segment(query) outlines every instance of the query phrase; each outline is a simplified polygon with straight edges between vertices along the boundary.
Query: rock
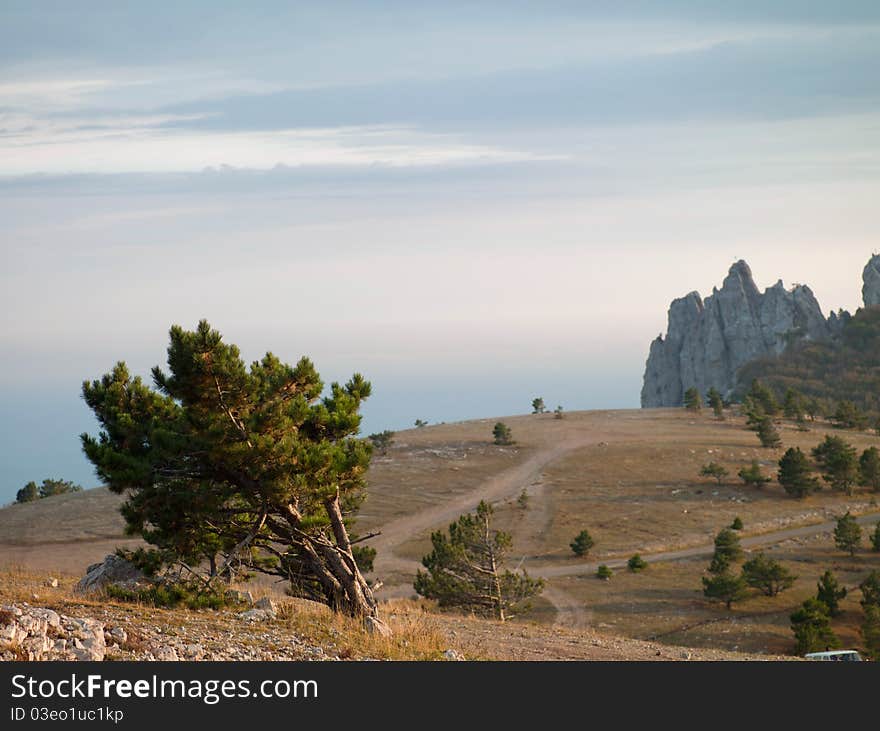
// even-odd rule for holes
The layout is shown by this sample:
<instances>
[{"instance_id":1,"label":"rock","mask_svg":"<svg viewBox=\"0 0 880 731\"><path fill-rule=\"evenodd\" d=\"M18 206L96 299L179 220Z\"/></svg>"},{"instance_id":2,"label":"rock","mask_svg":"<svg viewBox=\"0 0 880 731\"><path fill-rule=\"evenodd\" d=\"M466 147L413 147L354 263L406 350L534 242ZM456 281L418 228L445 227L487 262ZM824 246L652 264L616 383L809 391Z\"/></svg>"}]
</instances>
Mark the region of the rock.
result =
<instances>
[{"instance_id":1,"label":"rock","mask_svg":"<svg viewBox=\"0 0 880 731\"><path fill-rule=\"evenodd\" d=\"M873 306L880 305L880 255L874 254L863 270L863 286L862 291L864 306Z\"/></svg>"},{"instance_id":2,"label":"rock","mask_svg":"<svg viewBox=\"0 0 880 731\"><path fill-rule=\"evenodd\" d=\"M238 614L237 616L244 621L253 622L258 622L267 621L275 618L275 614L264 609L259 609L255 608Z\"/></svg>"},{"instance_id":3,"label":"rock","mask_svg":"<svg viewBox=\"0 0 880 731\"><path fill-rule=\"evenodd\" d=\"M365 628L369 634L385 637L391 637L393 633L388 625L383 621L377 617L367 616L364 621Z\"/></svg>"},{"instance_id":4,"label":"rock","mask_svg":"<svg viewBox=\"0 0 880 731\"><path fill-rule=\"evenodd\" d=\"M787 291L781 280L761 294L755 284L750 268L743 260L732 266L720 289L713 289L713 294L703 300L696 291L673 301L669 309L667 335L658 337L650 346L641 398L641 407L681 406L685 389L695 386L704 394L713 386L727 398L737 386L736 375L739 368L756 358L781 354L792 340L824 340L833 336L833 326L825 318L811 290L806 285L797 285Z\"/></svg>"},{"instance_id":5,"label":"rock","mask_svg":"<svg viewBox=\"0 0 880 731\"><path fill-rule=\"evenodd\" d=\"M464 655L456 650L451 648L444 651L443 656L445 660L452 661L464 661L465 659Z\"/></svg>"},{"instance_id":6,"label":"rock","mask_svg":"<svg viewBox=\"0 0 880 731\"><path fill-rule=\"evenodd\" d=\"M91 565L87 569L86 574L74 587L74 593L85 594L103 590L108 585L113 585L131 589L150 585L149 581L143 573L130 562L114 554L107 555L103 562Z\"/></svg>"},{"instance_id":7,"label":"rock","mask_svg":"<svg viewBox=\"0 0 880 731\"><path fill-rule=\"evenodd\" d=\"M253 605L254 603L254 599L252 593L249 591L243 591L232 589L225 591L225 596L227 600Z\"/></svg>"},{"instance_id":8,"label":"rock","mask_svg":"<svg viewBox=\"0 0 880 731\"><path fill-rule=\"evenodd\" d=\"M277 605L275 601L269 597L263 597L253 604L255 608L263 610L269 612L273 614L277 614Z\"/></svg>"},{"instance_id":9,"label":"rock","mask_svg":"<svg viewBox=\"0 0 880 731\"><path fill-rule=\"evenodd\" d=\"M120 645L122 645L126 643L128 639L128 636L125 630L121 627L117 626L112 628L108 634L110 635L112 641L114 641Z\"/></svg>"},{"instance_id":10,"label":"rock","mask_svg":"<svg viewBox=\"0 0 880 731\"><path fill-rule=\"evenodd\" d=\"M179 661L179 657L177 651L172 647L165 645L159 645L151 649L151 653L156 660L164 662L175 661Z\"/></svg>"},{"instance_id":11,"label":"rock","mask_svg":"<svg viewBox=\"0 0 880 731\"><path fill-rule=\"evenodd\" d=\"M59 584L58 580L55 578L48 578L46 582L46 586L50 588L56 588L60 585Z\"/></svg>"}]
</instances>

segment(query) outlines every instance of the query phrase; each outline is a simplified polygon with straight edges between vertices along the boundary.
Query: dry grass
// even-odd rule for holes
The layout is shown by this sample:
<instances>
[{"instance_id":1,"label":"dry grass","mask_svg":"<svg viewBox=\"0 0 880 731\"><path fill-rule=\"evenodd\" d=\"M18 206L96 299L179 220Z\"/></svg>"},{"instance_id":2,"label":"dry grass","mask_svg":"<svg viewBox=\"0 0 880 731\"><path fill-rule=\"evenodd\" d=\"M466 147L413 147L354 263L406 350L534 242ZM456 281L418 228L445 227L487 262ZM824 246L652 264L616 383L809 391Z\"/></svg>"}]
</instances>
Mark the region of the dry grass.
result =
<instances>
[{"instance_id":1,"label":"dry grass","mask_svg":"<svg viewBox=\"0 0 880 731\"><path fill-rule=\"evenodd\" d=\"M515 534L517 549L538 560L558 562L572 556L568 544L580 530L587 528L597 544L590 556L598 558L646 553L703 544L738 515L745 522L745 535L767 532L791 525L816 523L852 509L854 513L871 509L880 495L861 490L852 498L826 489L802 501L789 498L775 481L762 489L746 487L735 474L757 458L765 474L775 476L778 462L785 449L761 449L754 433L745 430L741 418L719 422L708 415L694 416L678 411L664 410L662 414L648 412L632 420L630 434L609 444L588 446L546 468L541 486L546 504L540 515L523 515L512 500L497 510L499 523ZM806 433L786 424L781 430L785 447L796 446L807 452L829 433L839 434L860 449L880 445L879 437L868 433L842 432L818 425ZM711 461L722 463L730 473L721 486L698 475L701 466Z\"/></svg>"},{"instance_id":2,"label":"dry grass","mask_svg":"<svg viewBox=\"0 0 880 731\"><path fill-rule=\"evenodd\" d=\"M588 576L554 580L553 585L563 590L586 609L589 624L601 631L644 640L656 640L671 644L754 653L790 654L795 647L788 617L805 599L816 595L816 584L825 570L832 570L840 583L848 588L849 594L842 604L843 614L833 620L833 628L845 647L858 647L861 642L858 630L862 617L858 584L872 569L880 569L880 554L865 550L852 559L835 548L830 534L820 534L811 538L793 540L762 550L799 577L793 587L775 597L767 597L753 590L748 599L735 604L731 611L703 597L701 580L709 561L700 559L654 564L636 575L621 569L607 582ZM537 609L536 619L552 621L553 611Z\"/></svg>"}]
</instances>

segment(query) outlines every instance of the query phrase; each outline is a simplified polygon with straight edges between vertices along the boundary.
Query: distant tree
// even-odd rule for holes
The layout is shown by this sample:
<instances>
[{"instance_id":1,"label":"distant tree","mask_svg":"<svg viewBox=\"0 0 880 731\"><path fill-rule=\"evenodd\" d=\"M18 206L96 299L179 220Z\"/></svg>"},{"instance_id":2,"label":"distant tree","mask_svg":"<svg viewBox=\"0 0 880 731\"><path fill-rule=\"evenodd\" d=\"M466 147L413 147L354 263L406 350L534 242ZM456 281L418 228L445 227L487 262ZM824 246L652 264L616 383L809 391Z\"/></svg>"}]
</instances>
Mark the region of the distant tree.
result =
<instances>
[{"instance_id":1,"label":"distant tree","mask_svg":"<svg viewBox=\"0 0 880 731\"><path fill-rule=\"evenodd\" d=\"M743 564L742 571L744 580L748 586L758 589L767 596L772 597L789 588L793 585L797 577L790 572L776 560L767 557L762 552Z\"/></svg>"},{"instance_id":2,"label":"distant tree","mask_svg":"<svg viewBox=\"0 0 880 731\"><path fill-rule=\"evenodd\" d=\"M546 409L544 401L542 397L538 397L532 400L532 414L541 414L545 413Z\"/></svg>"},{"instance_id":3,"label":"distant tree","mask_svg":"<svg viewBox=\"0 0 880 731\"><path fill-rule=\"evenodd\" d=\"M757 380L753 380L747 396L760 406L764 414L768 416L775 416L779 413L780 409L778 402L772 391Z\"/></svg>"},{"instance_id":4,"label":"distant tree","mask_svg":"<svg viewBox=\"0 0 880 731\"><path fill-rule=\"evenodd\" d=\"M529 500L529 496L525 488L521 492L517 499L517 504L520 509L524 511L528 508Z\"/></svg>"},{"instance_id":5,"label":"distant tree","mask_svg":"<svg viewBox=\"0 0 880 731\"><path fill-rule=\"evenodd\" d=\"M870 447L864 451L859 459L859 481L862 486L869 487L876 492L880 492L880 451L875 447Z\"/></svg>"},{"instance_id":6,"label":"distant tree","mask_svg":"<svg viewBox=\"0 0 880 731\"><path fill-rule=\"evenodd\" d=\"M779 434L771 417L765 416L758 422L756 430L761 446L767 448L775 448L781 446L781 439Z\"/></svg>"},{"instance_id":7,"label":"distant tree","mask_svg":"<svg viewBox=\"0 0 880 731\"><path fill-rule=\"evenodd\" d=\"M793 388L788 388L785 393L783 407L783 413L786 418L798 420L802 420L805 412L804 399L802 395Z\"/></svg>"},{"instance_id":8,"label":"distant tree","mask_svg":"<svg viewBox=\"0 0 880 731\"><path fill-rule=\"evenodd\" d=\"M414 423L415 427L418 428L422 428L428 426L428 422L421 419L416 419Z\"/></svg>"},{"instance_id":9,"label":"distant tree","mask_svg":"<svg viewBox=\"0 0 880 731\"><path fill-rule=\"evenodd\" d=\"M33 481L29 482L21 489L16 493L16 502L21 503L28 502L58 495L79 492L83 490L81 486L70 481L59 479L48 478L43 480L39 486Z\"/></svg>"},{"instance_id":10,"label":"distant tree","mask_svg":"<svg viewBox=\"0 0 880 731\"><path fill-rule=\"evenodd\" d=\"M441 606L458 607L505 622L527 606L529 599L540 594L543 589L543 579L533 579L524 571L513 572L504 568L505 559L512 546L511 534L493 529L491 522L493 511L489 503L481 502L475 513L463 515L449 526L448 533L436 530L431 537L433 551L421 560L428 573L419 571L414 582L415 592L427 598L436 599Z\"/></svg>"},{"instance_id":11,"label":"distant tree","mask_svg":"<svg viewBox=\"0 0 880 731\"><path fill-rule=\"evenodd\" d=\"M368 438L371 442L376 450L378 450L381 455L386 455L388 450L394 441L395 432L390 430L385 430L381 432L370 434Z\"/></svg>"},{"instance_id":12,"label":"distant tree","mask_svg":"<svg viewBox=\"0 0 880 731\"><path fill-rule=\"evenodd\" d=\"M728 571L715 573L711 576L702 578L704 596L709 599L723 602L728 610L732 609L732 604L745 598L748 589L742 576L735 575Z\"/></svg>"},{"instance_id":13,"label":"distant tree","mask_svg":"<svg viewBox=\"0 0 880 731\"><path fill-rule=\"evenodd\" d=\"M816 598L826 606L831 617L837 617L841 612L839 606L839 602L847 596L847 589L839 584L835 576L830 570L826 570L817 584L817 594Z\"/></svg>"},{"instance_id":14,"label":"distant tree","mask_svg":"<svg viewBox=\"0 0 880 731\"><path fill-rule=\"evenodd\" d=\"M725 528L718 533L714 540L715 549L709 571L714 574L721 574L727 572L731 564L742 558L743 552L740 544L740 540L735 531L729 528Z\"/></svg>"},{"instance_id":15,"label":"distant tree","mask_svg":"<svg viewBox=\"0 0 880 731\"><path fill-rule=\"evenodd\" d=\"M743 482L747 485L759 488L772 481L771 477L764 476L761 470L760 464L757 460L753 460L751 464L748 468L743 468L739 470L738 475Z\"/></svg>"},{"instance_id":16,"label":"distant tree","mask_svg":"<svg viewBox=\"0 0 880 731\"><path fill-rule=\"evenodd\" d=\"M594 541L587 530L583 530L579 533L578 533L570 544L570 548L577 557L582 557L587 555L589 551L594 545Z\"/></svg>"},{"instance_id":17,"label":"distant tree","mask_svg":"<svg viewBox=\"0 0 880 731\"><path fill-rule=\"evenodd\" d=\"M742 519L738 516L734 518L734 519L730 527L731 530L741 531L744 527Z\"/></svg>"},{"instance_id":18,"label":"distant tree","mask_svg":"<svg viewBox=\"0 0 880 731\"><path fill-rule=\"evenodd\" d=\"M743 400L742 405L742 412L746 418L746 428L757 433L760 422L768 416L759 402L755 401L751 396L746 395Z\"/></svg>"},{"instance_id":19,"label":"distant tree","mask_svg":"<svg viewBox=\"0 0 880 731\"><path fill-rule=\"evenodd\" d=\"M721 485L722 481L729 473L725 467L718 463L714 462L710 462L702 467L700 473L701 476L710 477L716 480L718 485Z\"/></svg>"},{"instance_id":20,"label":"distant tree","mask_svg":"<svg viewBox=\"0 0 880 731\"><path fill-rule=\"evenodd\" d=\"M860 603L864 610L869 606L880 607L880 571L874 570L858 585L863 597Z\"/></svg>"},{"instance_id":21,"label":"distant tree","mask_svg":"<svg viewBox=\"0 0 880 731\"><path fill-rule=\"evenodd\" d=\"M557 419L563 419L564 417L564 411L562 406L558 405L554 411L554 418Z\"/></svg>"},{"instance_id":22,"label":"distant tree","mask_svg":"<svg viewBox=\"0 0 880 731\"><path fill-rule=\"evenodd\" d=\"M837 428L862 430L866 428L868 424L868 418L858 407L853 401L843 400L838 403L836 409L830 418L832 422Z\"/></svg>"},{"instance_id":23,"label":"distant tree","mask_svg":"<svg viewBox=\"0 0 880 731\"><path fill-rule=\"evenodd\" d=\"M805 401L804 409L811 421L815 421L816 418L824 415L824 409L819 399L812 397Z\"/></svg>"},{"instance_id":24,"label":"distant tree","mask_svg":"<svg viewBox=\"0 0 880 731\"><path fill-rule=\"evenodd\" d=\"M707 400L710 407L711 407L716 418L720 419L724 419L724 408L723 399L720 393L716 388L712 387L709 390L707 394Z\"/></svg>"},{"instance_id":25,"label":"distant tree","mask_svg":"<svg viewBox=\"0 0 880 731\"><path fill-rule=\"evenodd\" d=\"M789 495L798 498L804 498L811 492L819 489L818 481L812 474L812 468L806 456L798 447L788 449L779 462L779 470L777 474L778 481Z\"/></svg>"},{"instance_id":26,"label":"distant tree","mask_svg":"<svg viewBox=\"0 0 880 731\"><path fill-rule=\"evenodd\" d=\"M871 544L873 552L880 552L880 522L878 522L873 532L870 536Z\"/></svg>"},{"instance_id":27,"label":"distant tree","mask_svg":"<svg viewBox=\"0 0 880 731\"><path fill-rule=\"evenodd\" d=\"M32 481L30 481L16 493L16 503L24 503L39 500L41 496L39 489L36 483Z\"/></svg>"},{"instance_id":28,"label":"distant tree","mask_svg":"<svg viewBox=\"0 0 880 731\"><path fill-rule=\"evenodd\" d=\"M612 571L607 565L603 564L597 568L596 576L600 579L608 581L613 575Z\"/></svg>"},{"instance_id":29,"label":"distant tree","mask_svg":"<svg viewBox=\"0 0 880 731\"><path fill-rule=\"evenodd\" d=\"M41 499L57 495L78 492L84 490L81 486L70 481L59 479L53 479L49 478L42 481L39 490Z\"/></svg>"},{"instance_id":30,"label":"distant tree","mask_svg":"<svg viewBox=\"0 0 880 731\"><path fill-rule=\"evenodd\" d=\"M513 444L512 431L507 425L501 422L499 422L494 425L493 431L494 443L497 445L509 445Z\"/></svg>"},{"instance_id":31,"label":"distant tree","mask_svg":"<svg viewBox=\"0 0 880 731\"><path fill-rule=\"evenodd\" d=\"M684 405L686 409L690 411L699 412L702 408L702 399L699 390L695 387L689 387L684 394Z\"/></svg>"},{"instance_id":32,"label":"distant tree","mask_svg":"<svg viewBox=\"0 0 880 731\"><path fill-rule=\"evenodd\" d=\"M863 621L860 629L866 654L871 659L875 661L880 661L880 607L876 606L869 606L865 608Z\"/></svg>"},{"instance_id":33,"label":"distant tree","mask_svg":"<svg viewBox=\"0 0 880 731\"><path fill-rule=\"evenodd\" d=\"M831 629L829 612L825 604L814 598L806 599L799 609L790 615L791 627L796 639L796 651L799 656L812 652L819 652L831 648L839 648L839 642Z\"/></svg>"},{"instance_id":34,"label":"distant tree","mask_svg":"<svg viewBox=\"0 0 880 731\"><path fill-rule=\"evenodd\" d=\"M812 450L812 454L821 469L823 478L833 489L845 492L846 495L851 495L854 487L859 482L859 461L856 449L837 436L826 436L823 442Z\"/></svg>"},{"instance_id":35,"label":"distant tree","mask_svg":"<svg viewBox=\"0 0 880 731\"><path fill-rule=\"evenodd\" d=\"M635 554L628 560L627 565L629 571L634 573L639 572L647 568L647 563L639 554Z\"/></svg>"},{"instance_id":36,"label":"distant tree","mask_svg":"<svg viewBox=\"0 0 880 731\"><path fill-rule=\"evenodd\" d=\"M853 557L860 546L861 538L861 529L855 518L849 512L838 518L834 532L835 545L841 550L847 552Z\"/></svg>"}]
</instances>

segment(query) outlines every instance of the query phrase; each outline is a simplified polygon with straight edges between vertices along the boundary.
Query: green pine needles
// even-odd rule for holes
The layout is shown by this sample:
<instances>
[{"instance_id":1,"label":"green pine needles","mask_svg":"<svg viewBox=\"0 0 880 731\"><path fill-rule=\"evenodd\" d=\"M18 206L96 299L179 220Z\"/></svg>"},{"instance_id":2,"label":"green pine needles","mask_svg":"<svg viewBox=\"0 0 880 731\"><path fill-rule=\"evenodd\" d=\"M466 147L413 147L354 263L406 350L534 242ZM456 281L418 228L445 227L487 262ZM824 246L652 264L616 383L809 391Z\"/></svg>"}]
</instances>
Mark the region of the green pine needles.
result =
<instances>
[{"instance_id":1,"label":"green pine needles","mask_svg":"<svg viewBox=\"0 0 880 731\"><path fill-rule=\"evenodd\" d=\"M194 331L171 327L166 370L152 369L152 386L131 375L122 361L99 380L83 383L83 397L101 424L98 436L81 435L83 450L111 491L128 496L122 510L129 533L143 536L166 566L181 562L205 574L208 583L239 570L256 570L287 579L291 593L324 602L337 612L378 621L377 603L357 564L349 530L350 520L364 497L364 477L372 453L369 441L358 438L361 404L370 394L370 384L357 373L344 386L333 382L327 394L315 366L305 357L292 367L270 353L247 367L235 345L228 344L203 320Z\"/></svg>"}]
</instances>

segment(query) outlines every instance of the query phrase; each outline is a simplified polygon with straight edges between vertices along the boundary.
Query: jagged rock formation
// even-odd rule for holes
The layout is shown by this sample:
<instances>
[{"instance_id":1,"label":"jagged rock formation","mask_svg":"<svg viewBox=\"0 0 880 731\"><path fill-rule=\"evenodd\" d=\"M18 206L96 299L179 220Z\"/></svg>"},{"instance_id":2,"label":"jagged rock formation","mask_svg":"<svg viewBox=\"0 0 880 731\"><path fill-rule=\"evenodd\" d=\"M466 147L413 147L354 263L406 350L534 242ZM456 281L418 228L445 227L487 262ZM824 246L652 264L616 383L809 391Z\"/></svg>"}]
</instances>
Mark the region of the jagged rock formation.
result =
<instances>
[{"instance_id":1,"label":"jagged rock formation","mask_svg":"<svg viewBox=\"0 0 880 731\"><path fill-rule=\"evenodd\" d=\"M865 267L863 273L863 284L862 293L865 306L871 306L880 305L880 255L874 254Z\"/></svg>"},{"instance_id":2,"label":"jagged rock formation","mask_svg":"<svg viewBox=\"0 0 880 731\"><path fill-rule=\"evenodd\" d=\"M830 338L840 326L839 318L825 319L810 288L801 284L788 291L780 280L762 294L755 285L750 268L743 260L732 266L720 289L713 289L713 294L703 301L696 291L673 301L669 311L667 337L660 336L651 344L641 396L642 407L678 406L682 404L684 391L694 385L703 393L713 386L727 397L737 385L736 374L739 368L758 357L781 354L792 340L820 340Z\"/></svg>"}]
</instances>

